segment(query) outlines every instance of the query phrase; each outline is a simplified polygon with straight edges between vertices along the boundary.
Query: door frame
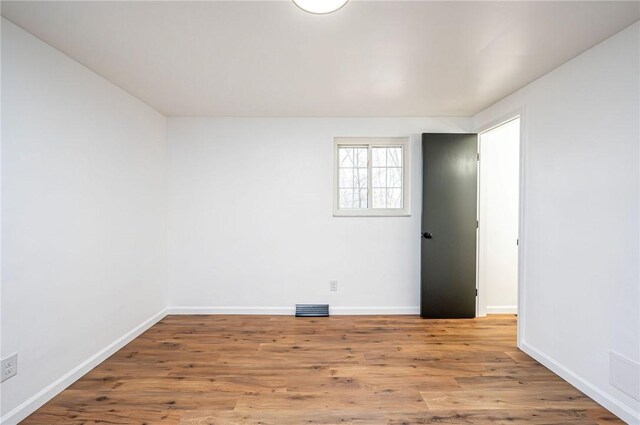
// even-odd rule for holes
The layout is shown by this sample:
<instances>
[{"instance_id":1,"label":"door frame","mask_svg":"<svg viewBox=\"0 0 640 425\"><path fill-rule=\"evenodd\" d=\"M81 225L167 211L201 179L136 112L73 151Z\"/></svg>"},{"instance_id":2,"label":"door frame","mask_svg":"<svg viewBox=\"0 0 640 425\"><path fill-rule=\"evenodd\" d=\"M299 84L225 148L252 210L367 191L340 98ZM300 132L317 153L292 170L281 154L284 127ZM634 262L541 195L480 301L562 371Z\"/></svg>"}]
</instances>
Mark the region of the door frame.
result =
<instances>
[{"instance_id":1,"label":"door frame","mask_svg":"<svg viewBox=\"0 0 640 425\"><path fill-rule=\"evenodd\" d=\"M520 349L524 341L524 333L526 316L525 303L525 248L526 233L525 218L525 210L526 190L525 179L526 175L525 171L526 157L526 129L525 108L526 107L522 106L487 123L476 128L478 135L478 154L480 150L480 139L481 135L504 124L517 118L520 118L519 163L518 237L518 262L517 285L518 294L517 299L517 345ZM477 230L476 245L476 287L478 291L478 296L476 299L476 316L479 317L480 310L479 305L480 294L482 290L479 279L479 254L480 247L479 230ZM480 180L481 176L480 165L478 163L478 189L476 217L479 221L480 189Z\"/></svg>"}]
</instances>

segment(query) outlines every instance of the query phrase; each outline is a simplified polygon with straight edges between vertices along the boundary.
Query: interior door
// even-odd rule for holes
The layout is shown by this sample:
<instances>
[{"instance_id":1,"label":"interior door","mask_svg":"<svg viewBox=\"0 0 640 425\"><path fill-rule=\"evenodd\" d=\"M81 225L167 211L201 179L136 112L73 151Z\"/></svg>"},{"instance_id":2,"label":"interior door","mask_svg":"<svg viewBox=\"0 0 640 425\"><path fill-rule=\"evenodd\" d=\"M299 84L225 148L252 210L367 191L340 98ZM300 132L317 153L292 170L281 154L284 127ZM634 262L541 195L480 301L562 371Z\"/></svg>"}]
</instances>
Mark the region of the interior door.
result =
<instances>
[{"instance_id":1,"label":"interior door","mask_svg":"<svg viewBox=\"0 0 640 425\"><path fill-rule=\"evenodd\" d=\"M459 134L425 133L422 137L423 165L423 191L421 253L421 316L425 318L473 318L476 313L476 276L477 184L477 134Z\"/></svg>"}]
</instances>

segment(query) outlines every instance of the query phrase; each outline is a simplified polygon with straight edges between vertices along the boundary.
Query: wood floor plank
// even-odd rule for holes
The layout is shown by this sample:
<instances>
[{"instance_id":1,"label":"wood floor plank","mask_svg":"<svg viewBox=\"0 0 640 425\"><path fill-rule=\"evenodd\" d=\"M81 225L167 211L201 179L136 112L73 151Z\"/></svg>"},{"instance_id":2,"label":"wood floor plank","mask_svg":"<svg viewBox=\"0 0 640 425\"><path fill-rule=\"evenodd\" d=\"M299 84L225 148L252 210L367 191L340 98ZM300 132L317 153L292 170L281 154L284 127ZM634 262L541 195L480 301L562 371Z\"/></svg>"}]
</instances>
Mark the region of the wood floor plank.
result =
<instances>
[{"instance_id":1,"label":"wood floor plank","mask_svg":"<svg viewBox=\"0 0 640 425\"><path fill-rule=\"evenodd\" d=\"M420 392L430 410L457 410L461 406L472 409L533 409L538 408L561 409L587 409L592 406L593 401L582 394L576 394L566 389L554 390L548 389L534 393L520 391L510 388L503 388L480 391L474 389L445 392Z\"/></svg>"},{"instance_id":2,"label":"wood floor plank","mask_svg":"<svg viewBox=\"0 0 640 425\"><path fill-rule=\"evenodd\" d=\"M342 316L326 318L297 318L282 316L212 316L168 316L97 367L26 419L23 424L103 424L260 425L335 424L371 425L444 424L584 424L589 425L622 423L619 419L515 347L516 319L511 315L466 320L423 320L415 316Z\"/></svg>"},{"instance_id":3,"label":"wood floor plank","mask_svg":"<svg viewBox=\"0 0 640 425\"><path fill-rule=\"evenodd\" d=\"M419 413L410 412L394 413L386 416L389 425L430 424L454 424L459 425L464 424L531 425L554 425L565 424L598 425L597 421L589 417L589 412L580 410L548 409L512 409L490 410L473 410L453 411L449 410L441 411L430 411Z\"/></svg>"}]
</instances>

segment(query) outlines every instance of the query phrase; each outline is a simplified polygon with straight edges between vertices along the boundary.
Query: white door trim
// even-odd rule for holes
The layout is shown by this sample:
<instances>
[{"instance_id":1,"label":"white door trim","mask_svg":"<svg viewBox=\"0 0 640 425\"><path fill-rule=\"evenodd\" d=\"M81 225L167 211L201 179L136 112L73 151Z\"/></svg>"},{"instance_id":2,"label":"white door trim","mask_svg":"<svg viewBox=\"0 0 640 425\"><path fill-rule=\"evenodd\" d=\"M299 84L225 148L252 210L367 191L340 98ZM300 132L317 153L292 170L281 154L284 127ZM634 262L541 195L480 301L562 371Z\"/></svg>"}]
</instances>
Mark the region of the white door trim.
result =
<instances>
[{"instance_id":1,"label":"white door trim","mask_svg":"<svg viewBox=\"0 0 640 425\"><path fill-rule=\"evenodd\" d=\"M517 345L520 349L525 342L525 337L524 333L526 316L525 305L525 295L526 297L524 272L525 268L525 240L526 236L525 221L526 177L526 155L527 151L526 130L526 108L523 106L504 115L477 128L478 138L478 152L481 134L486 132L515 119L520 118L519 164L519 200L518 223L518 295L517 310L518 314L517 335ZM476 286L478 290L478 296L476 300L476 315L479 317L486 315L487 311L486 303L480 304L482 289L479 284L479 237L477 237L476 262L477 267L476 274ZM479 191L480 171L480 167L478 167L478 200L477 217L479 220L479 209L480 195Z\"/></svg>"}]
</instances>

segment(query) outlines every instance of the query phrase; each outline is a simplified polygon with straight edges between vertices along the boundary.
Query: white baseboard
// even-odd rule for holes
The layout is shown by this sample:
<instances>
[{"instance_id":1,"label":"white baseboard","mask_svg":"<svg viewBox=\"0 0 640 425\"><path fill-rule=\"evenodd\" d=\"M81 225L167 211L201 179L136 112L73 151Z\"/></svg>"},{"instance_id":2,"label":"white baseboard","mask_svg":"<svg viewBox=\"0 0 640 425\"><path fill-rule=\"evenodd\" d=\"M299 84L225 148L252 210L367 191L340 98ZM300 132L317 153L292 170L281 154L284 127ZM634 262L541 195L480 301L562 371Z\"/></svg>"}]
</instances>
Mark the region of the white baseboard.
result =
<instances>
[{"instance_id":1,"label":"white baseboard","mask_svg":"<svg viewBox=\"0 0 640 425\"><path fill-rule=\"evenodd\" d=\"M337 315L416 315L420 314L420 306L414 307L330 307L330 313Z\"/></svg>"},{"instance_id":2,"label":"white baseboard","mask_svg":"<svg viewBox=\"0 0 640 425\"><path fill-rule=\"evenodd\" d=\"M165 308L128 332L124 335L83 362L9 412L0 418L0 424L5 425L13 425L17 424L69 386L116 352L166 316L166 310Z\"/></svg>"},{"instance_id":3,"label":"white baseboard","mask_svg":"<svg viewBox=\"0 0 640 425\"><path fill-rule=\"evenodd\" d=\"M575 373L552 358L522 341L520 347L523 351L582 392L629 424L636 425L640 424L640 413L623 404L601 389L590 383Z\"/></svg>"},{"instance_id":4,"label":"white baseboard","mask_svg":"<svg viewBox=\"0 0 640 425\"><path fill-rule=\"evenodd\" d=\"M167 309L168 314L193 315L229 314L256 315L293 315L295 307L275 307L253 306L238 307L230 306L174 306ZM335 315L410 315L419 314L419 307L330 307L330 314Z\"/></svg>"},{"instance_id":5,"label":"white baseboard","mask_svg":"<svg viewBox=\"0 0 640 425\"><path fill-rule=\"evenodd\" d=\"M294 307L276 307L254 306L247 306L243 307L235 306L174 306L167 309L168 314L173 315L250 315L294 315Z\"/></svg>"},{"instance_id":6,"label":"white baseboard","mask_svg":"<svg viewBox=\"0 0 640 425\"><path fill-rule=\"evenodd\" d=\"M487 306L486 309L486 313L489 314L517 314L517 307L518 306L515 305L511 306Z\"/></svg>"}]
</instances>

